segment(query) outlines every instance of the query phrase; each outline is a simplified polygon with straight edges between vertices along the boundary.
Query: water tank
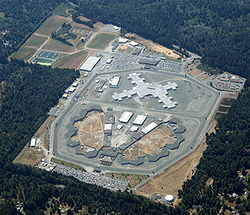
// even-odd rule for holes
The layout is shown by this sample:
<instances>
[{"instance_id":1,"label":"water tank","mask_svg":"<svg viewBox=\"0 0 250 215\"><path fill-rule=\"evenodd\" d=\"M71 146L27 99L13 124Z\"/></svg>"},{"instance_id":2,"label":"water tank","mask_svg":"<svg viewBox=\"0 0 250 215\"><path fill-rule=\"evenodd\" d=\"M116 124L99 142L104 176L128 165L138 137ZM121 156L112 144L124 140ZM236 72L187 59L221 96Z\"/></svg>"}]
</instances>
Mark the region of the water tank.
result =
<instances>
[{"instance_id":1,"label":"water tank","mask_svg":"<svg viewBox=\"0 0 250 215\"><path fill-rule=\"evenodd\" d=\"M166 195L165 197L165 201L168 202L173 202L174 198L173 195Z\"/></svg>"}]
</instances>

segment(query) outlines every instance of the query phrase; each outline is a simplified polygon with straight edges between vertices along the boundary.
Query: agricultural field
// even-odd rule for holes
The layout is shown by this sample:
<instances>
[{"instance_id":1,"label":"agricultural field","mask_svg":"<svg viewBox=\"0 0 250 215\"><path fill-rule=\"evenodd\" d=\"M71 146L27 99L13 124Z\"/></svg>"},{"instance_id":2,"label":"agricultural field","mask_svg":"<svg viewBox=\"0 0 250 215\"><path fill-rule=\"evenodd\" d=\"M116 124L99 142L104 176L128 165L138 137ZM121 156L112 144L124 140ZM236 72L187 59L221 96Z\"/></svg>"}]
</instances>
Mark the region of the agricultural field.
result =
<instances>
[{"instance_id":1,"label":"agricultural field","mask_svg":"<svg viewBox=\"0 0 250 215\"><path fill-rule=\"evenodd\" d=\"M98 35L92 40L91 41L88 45L89 48L98 49L104 50L110 42L116 38L117 38L117 35L109 33L102 33Z\"/></svg>"},{"instance_id":2,"label":"agricultural field","mask_svg":"<svg viewBox=\"0 0 250 215\"><path fill-rule=\"evenodd\" d=\"M88 51L83 50L83 51L78 52L74 54L68 55L60 58L56 61L53 63L53 67L68 68L74 69L78 69L78 68L81 64L87 57L88 55Z\"/></svg>"},{"instance_id":3,"label":"agricultural field","mask_svg":"<svg viewBox=\"0 0 250 215\"><path fill-rule=\"evenodd\" d=\"M35 33L38 34L48 36L50 36L52 32L58 30L64 22L65 24L71 20L64 17L55 15L52 15L45 21Z\"/></svg>"},{"instance_id":4,"label":"agricultural field","mask_svg":"<svg viewBox=\"0 0 250 215\"><path fill-rule=\"evenodd\" d=\"M27 61L35 54L36 50L37 49L31 48L29 48L22 46L18 51L13 53L13 54L9 57L14 58Z\"/></svg>"}]
</instances>

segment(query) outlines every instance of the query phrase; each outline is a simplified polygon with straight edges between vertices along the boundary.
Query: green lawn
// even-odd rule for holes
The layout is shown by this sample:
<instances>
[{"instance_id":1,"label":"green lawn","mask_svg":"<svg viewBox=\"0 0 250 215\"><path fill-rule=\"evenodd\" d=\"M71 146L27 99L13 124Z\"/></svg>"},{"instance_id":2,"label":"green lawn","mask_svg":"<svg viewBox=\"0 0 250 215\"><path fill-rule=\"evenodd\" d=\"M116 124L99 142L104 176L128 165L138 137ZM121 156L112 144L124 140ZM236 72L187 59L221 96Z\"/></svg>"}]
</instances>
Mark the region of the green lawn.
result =
<instances>
[{"instance_id":1,"label":"green lawn","mask_svg":"<svg viewBox=\"0 0 250 215\"><path fill-rule=\"evenodd\" d=\"M207 72L207 73L212 75L216 75L222 73L220 71L208 66L204 64L199 64L196 68L202 71Z\"/></svg>"},{"instance_id":2,"label":"green lawn","mask_svg":"<svg viewBox=\"0 0 250 215\"><path fill-rule=\"evenodd\" d=\"M62 160L56 158L52 158L51 161L55 163L70 167L76 169L84 171L87 171L82 167L80 166L66 161L62 161Z\"/></svg>"},{"instance_id":3,"label":"green lawn","mask_svg":"<svg viewBox=\"0 0 250 215\"><path fill-rule=\"evenodd\" d=\"M24 46L30 46L38 48L48 39L45 37L40 36L32 35L26 42Z\"/></svg>"},{"instance_id":4,"label":"green lawn","mask_svg":"<svg viewBox=\"0 0 250 215\"><path fill-rule=\"evenodd\" d=\"M37 49L22 47L16 52L14 52L11 56L11 58L14 58L23 60L27 61L28 60L35 54L36 50Z\"/></svg>"},{"instance_id":5,"label":"green lawn","mask_svg":"<svg viewBox=\"0 0 250 215\"><path fill-rule=\"evenodd\" d=\"M102 50L106 48L109 43L117 37L117 36L113 34L103 33L102 33L98 35L88 44L89 49L90 48L96 49L100 49Z\"/></svg>"}]
</instances>

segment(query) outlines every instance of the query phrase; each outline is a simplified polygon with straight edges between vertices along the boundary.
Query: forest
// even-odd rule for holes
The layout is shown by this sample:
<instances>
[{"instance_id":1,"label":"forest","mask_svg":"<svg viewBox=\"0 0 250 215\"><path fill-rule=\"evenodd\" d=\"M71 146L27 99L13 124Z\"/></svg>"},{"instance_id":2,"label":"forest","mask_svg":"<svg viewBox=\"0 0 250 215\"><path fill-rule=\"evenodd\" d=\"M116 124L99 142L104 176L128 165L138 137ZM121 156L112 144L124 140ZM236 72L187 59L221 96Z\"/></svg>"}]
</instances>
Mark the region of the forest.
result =
<instances>
[{"instance_id":1,"label":"forest","mask_svg":"<svg viewBox=\"0 0 250 215\"><path fill-rule=\"evenodd\" d=\"M83 14L89 18L107 23L111 23L123 27L126 31L136 33L168 47L175 45L201 55L204 63L219 69L234 73L249 79L250 73L250 0L243 1L239 0L230 1L226 0L192 0L188 1L182 0L129 0L125 3L121 0L114 1L112 0L71 0L78 5L78 12Z\"/></svg>"},{"instance_id":2,"label":"forest","mask_svg":"<svg viewBox=\"0 0 250 215\"><path fill-rule=\"evenodd\" d=\"M44 120L49 109L56 104L64 91L79 75L77 71L54 68L30 64L15 60L8 60L8 56L16 50L39 26L63 0L50 1L46 0L2 0L0 4L0 169L0 214L6 215L13 214L22 214L16 211L16 203L21 202L27 215L43 214L49 208L51 214L56 213L60 214L59 209L61 204L68 205L71 209L66 214L73 214L80 210L85 214L174 214L187 214L190 209L197 208L197 214L216 214L220 211L230 210L228 204L234 204L240 215L250 211L250 195L244 196L246 191L250 189L249 181L250 149L249 137L250 133L250 91L247 87L233 105L228 115L220 119L215 133L207 136L208 147L193 177L184 184L183 190L178 192L182 200L180 206L175 208L169 207L129 193L112 192L106 189L91 185L87 185L72 178L63 176L22 165L15 165L11 162L32 136ZM214 67L241 75L249 79L249 22L249 0L244 1L206 0L197 1L145 0L129 1L95 0L70 0L79 6L78 13L107 23L111 23L121 26L127 31L132 31L169 47L174 44L198 53L203 57L204 62ZM233 192L237 195L232 197Z\"/></svg>"}]
</instances>

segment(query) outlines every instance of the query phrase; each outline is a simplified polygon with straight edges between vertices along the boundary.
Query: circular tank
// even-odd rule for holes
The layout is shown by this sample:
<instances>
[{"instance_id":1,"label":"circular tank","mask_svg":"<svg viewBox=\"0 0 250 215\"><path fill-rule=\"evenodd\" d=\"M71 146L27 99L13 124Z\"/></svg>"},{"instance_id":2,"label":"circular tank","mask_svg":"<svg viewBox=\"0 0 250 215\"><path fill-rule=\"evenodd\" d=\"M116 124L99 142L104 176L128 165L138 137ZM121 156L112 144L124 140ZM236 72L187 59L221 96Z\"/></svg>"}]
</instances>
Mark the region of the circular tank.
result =
<instances>
[{"instance_id":1,"label":"circular tank","mask_svg":"<svg viewBox=\"0 0 250 215\"><path fill-rule=\"evenodd\" d=\"M174 198L173 195L166 195L165 197L165 201L168 202L173 202Z\"/></svg>"}]
</instances>

